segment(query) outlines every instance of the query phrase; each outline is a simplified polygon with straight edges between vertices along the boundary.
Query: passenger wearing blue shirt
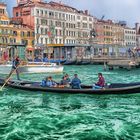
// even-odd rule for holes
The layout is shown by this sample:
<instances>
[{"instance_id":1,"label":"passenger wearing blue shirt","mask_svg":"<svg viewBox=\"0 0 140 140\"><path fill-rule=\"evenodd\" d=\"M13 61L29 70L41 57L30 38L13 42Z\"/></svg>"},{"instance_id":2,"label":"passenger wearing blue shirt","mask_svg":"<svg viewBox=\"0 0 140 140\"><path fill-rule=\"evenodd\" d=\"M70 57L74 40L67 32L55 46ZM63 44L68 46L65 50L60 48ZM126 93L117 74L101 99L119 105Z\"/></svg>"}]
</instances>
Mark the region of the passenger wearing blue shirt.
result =
<instances>
[{"instance_id":1,"label":"passenger wearing blue shirt","mask_svg":"<svg viewBox=\"0 0 140 140\"><path fill-rule=\"evenodd\" d=\"M58 84L54 81L53 80L51 76L49 76L46 81L46 86L49 87L56 87L57 85Z\"/></svg>"},{"instance_id":2,"label":"passenger wearing blue shirt","mask_svg":"<svg viewBox=\"0 0 140 140\"><path fill-rule=\"evenodd\" d=\"M73 89L81 89L81 80L79 79L77 74L74 74L74 78L72 80L71 85Z\"/></svg>"}]
</instances>

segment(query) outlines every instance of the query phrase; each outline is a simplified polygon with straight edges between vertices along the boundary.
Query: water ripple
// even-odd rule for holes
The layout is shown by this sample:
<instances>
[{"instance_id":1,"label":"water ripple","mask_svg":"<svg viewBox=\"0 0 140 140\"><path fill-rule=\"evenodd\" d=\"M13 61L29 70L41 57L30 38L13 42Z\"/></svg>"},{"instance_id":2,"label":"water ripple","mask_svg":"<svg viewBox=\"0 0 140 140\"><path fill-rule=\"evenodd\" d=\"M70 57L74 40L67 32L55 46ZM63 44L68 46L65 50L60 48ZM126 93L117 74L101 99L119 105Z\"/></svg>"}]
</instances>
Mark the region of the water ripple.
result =
<instances>
[{"instance_id":1,"label":"water ripple","mask_svg":"<svg viewBox=\"0 0 140 140\"><path fill-rule=\"evenodd\" d=\"M96 95L89 95L79 94L75 95L65 94L64 95L60 94L43 93L37 92L36 93L27 91L17 90L8 88L4 88L4 91L0 95L0 140L140 140L140 134L140 94L128 95L107 95L102 96ZM96 81L98 72L103 72L107 82L130 82L139 81L140 77L140 73L138 69L134 70L133 72L129 71L103 71L102 66L93 66L91 65L86 67L82 66L78 67L74 66L69 67L65 67L65 72L70 74L71 78L74 73L79 73L79 77L81 78L84 83L90 84ZM29 76L23 74L20 76L24 79L39 81L47 74L33 74ZM53 74L54 78L59 81L63 74Z\"/></svg>"}]
</instances>

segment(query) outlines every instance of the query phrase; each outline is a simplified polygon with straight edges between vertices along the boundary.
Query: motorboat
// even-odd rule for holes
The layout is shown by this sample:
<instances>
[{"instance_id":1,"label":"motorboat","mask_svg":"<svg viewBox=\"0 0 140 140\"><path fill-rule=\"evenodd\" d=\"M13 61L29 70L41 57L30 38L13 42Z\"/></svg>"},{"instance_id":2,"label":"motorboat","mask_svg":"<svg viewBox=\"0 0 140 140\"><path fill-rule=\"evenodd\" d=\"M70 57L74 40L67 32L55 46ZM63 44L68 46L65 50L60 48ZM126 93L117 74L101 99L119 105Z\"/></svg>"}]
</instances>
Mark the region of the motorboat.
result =
<instances>
[{"instance_id":1,"label":"motorboat","mask_svg":"<svg viewBox=\"0 0 140 140\"><path fill-rule=\"evenodd\" d=\"M18 72L25 73L56 73L63 72L64 67L61 65L57 65L56 63L40 62L26 62L28 63L24 63L20 65L18 69L20 71ZM0 73L5 74L9 74L11 70L12 64L10 63L8 64L1 64L0 67Z\"/></svg>"}]
</instances>

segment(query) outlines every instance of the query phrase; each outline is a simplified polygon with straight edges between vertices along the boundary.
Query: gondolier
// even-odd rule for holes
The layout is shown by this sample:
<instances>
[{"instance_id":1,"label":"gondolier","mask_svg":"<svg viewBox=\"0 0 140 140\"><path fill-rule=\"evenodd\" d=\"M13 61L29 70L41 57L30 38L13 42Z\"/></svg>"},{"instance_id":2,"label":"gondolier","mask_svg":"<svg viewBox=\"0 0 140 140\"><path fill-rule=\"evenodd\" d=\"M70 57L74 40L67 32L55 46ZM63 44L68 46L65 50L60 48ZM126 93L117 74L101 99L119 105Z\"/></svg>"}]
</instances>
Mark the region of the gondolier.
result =
<instances>
[{"instance_id":1,"label":"gondolier","mask_svg":"<svg viewBox=\"0 0 140 140\"><path fill-rule=\"evenodd\" d=\"M18 80L20 80L19 73L18 69L17 69L20 63L20 61L19 56L17 56L13 59L12 64L12 68L10 73L8 77L10 77L13 72L16 71L17 79Z\"/></svg>"}]
</instances>

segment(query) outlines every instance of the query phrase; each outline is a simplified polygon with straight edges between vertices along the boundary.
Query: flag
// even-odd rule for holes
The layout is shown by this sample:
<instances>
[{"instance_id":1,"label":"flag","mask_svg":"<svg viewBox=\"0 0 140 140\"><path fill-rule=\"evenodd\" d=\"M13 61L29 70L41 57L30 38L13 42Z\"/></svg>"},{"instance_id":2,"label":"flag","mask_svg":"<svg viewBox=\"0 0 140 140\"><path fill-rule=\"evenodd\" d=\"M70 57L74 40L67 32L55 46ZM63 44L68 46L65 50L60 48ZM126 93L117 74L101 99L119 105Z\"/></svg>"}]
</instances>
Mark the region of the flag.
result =
<instances>
[{"instance_id":1,"label":"flag","mask_svg":"<svg viewBox=\"0 0 140 140\"><path fill-rule=\"evenodd\" d=\"M51 36L51 32L49 30L48 33L47 33L49 37Z\"/></svg>"}]
</instances>

